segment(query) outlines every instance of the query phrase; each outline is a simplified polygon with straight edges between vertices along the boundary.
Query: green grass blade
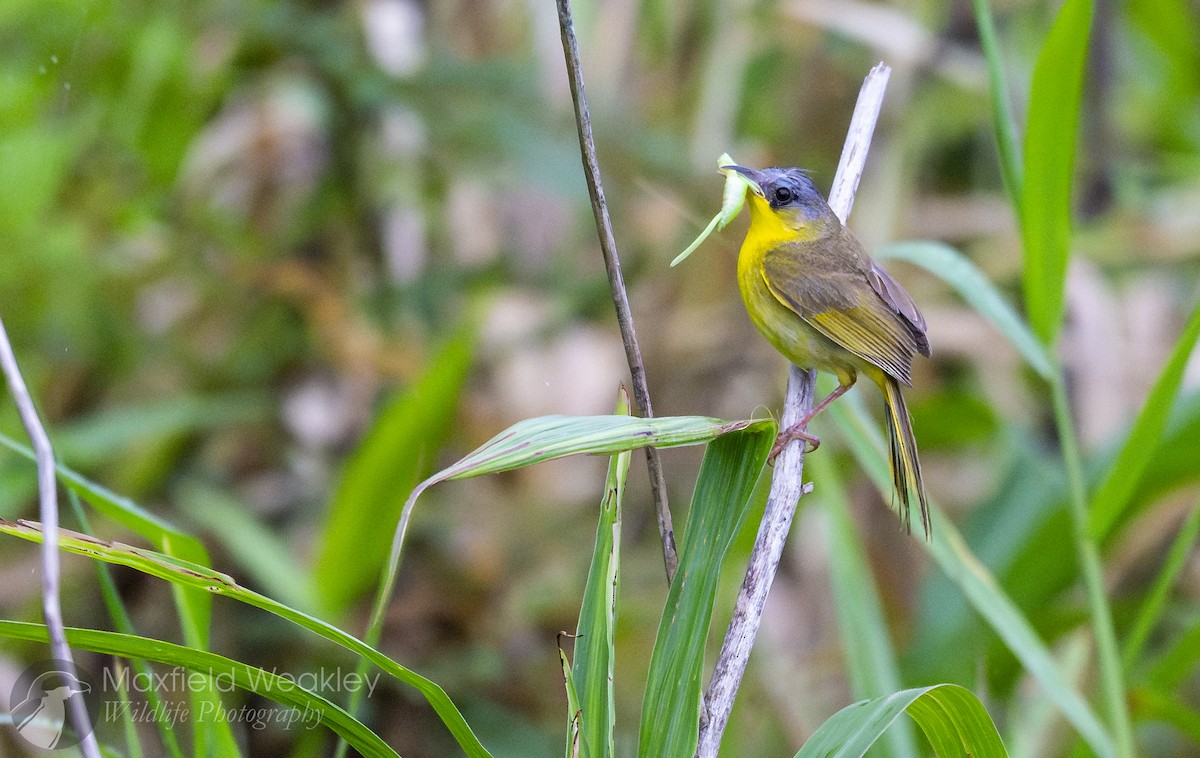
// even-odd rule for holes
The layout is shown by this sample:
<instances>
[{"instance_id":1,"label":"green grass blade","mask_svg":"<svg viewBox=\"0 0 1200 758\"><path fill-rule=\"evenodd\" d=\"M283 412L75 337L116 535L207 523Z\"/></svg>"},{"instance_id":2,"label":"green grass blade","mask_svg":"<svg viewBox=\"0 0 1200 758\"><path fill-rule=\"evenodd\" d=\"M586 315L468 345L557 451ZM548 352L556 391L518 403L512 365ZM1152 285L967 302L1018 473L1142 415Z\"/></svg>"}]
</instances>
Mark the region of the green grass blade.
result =
<instances>
[{"instance_id":1,"label":"green grass blade","mask_svg":"<svg viewBox=\"0 0 1200 758\"><path fill-rule=\"evenodd\" d=\"M387 602L391 595L399 565L408 525L417 500L424 490L439 482L507 471L566 456L578 454L612 454L647 446L662 448L702 443L732 432L743 430L759 431L775 425L769 420L724 421L705 417L663 417L646 419L620 415L602 416L545 416L518 422L461 460L424 481L413 490L403 508L392 539L392 550L375 598L365 638L370 645L378 639Z\"/></svg>"},{"instance_id":2,"label":"green grass blade","mask_svg":"<svg viewBox=\"0 0 1200 758\"><path fill-rule=\"evenodd\" d=\"M129 499L119 496L59 464L57 470L58 479L67 489L86 501L100 514L128 528L156 545L165 555L175 559L205 567L211 564L206 548L199 540L168 522L146 511ZM172 584L171 589L184 641L190 646L202 650L208 649L212 599L207 593L179 584ZM219 720L198 720L193 723L193 737L198 747L230 755L240 755L229 722ZM218 699L218 693L211 689L197 688L189 693L193 709L199 709ZM32 460L32 451L0 434L0 443Z\"/></svg>"},{"instance_id":3,"label":"green grass blade","mask_svg":"<svg viewBox=\"0 0 1200 758\"><path fill-rule=\"evenodd\" d=\"M151 542L167 555L204 566L209 566L211 562L203 543L164 519L145 510L127 498L120 496L60 464L57 468L58 479L65 487L87 502L100 514L127 528ZM173 591L184 639L188 644L201 649L207 649L212 599L205 593L173 586ZM8 437L0 433L0 444L34 461L32 451Z\"/></svg>"},{"instance_id":4,"label":"green grass blade","mask_svg":"<svg viewBox=\"0 0 1200 758\"><path fill-rule=\"evenodd\" d=\"M368 728L326 698L301 686L296 680L212 653L145 637L98 630L67 628L67 640L73 647L121 657L143 659L170 666L177 666L218 678L223 688L226 683L295 709L297 725L300 718L310 718L302 725L307 727L317 720L349 742L364 756L398 756L396 752ZM48 634L44 625L0 620L0 637L45 642ZM218 718L215 710L201 712L213 714L210 718ZM219 755L237 754L225 752Z\"/></svg>"},{"instance_id":5,"label":"green grass blade","mask_svg":"<svg viewBox=\"0 0 1200 758\"><path fill-rule=\"evenodd\" d=\"M456 707L439 685L401 665L355 637L324 621L241 586L230 576L207 567L165 554L116 542L107 542L60 528L60 549L116 565L123 565L170 582L173 586L231 598L266 611L296 624L360 656L402 682L418 690L430 704L464 751L472 758L483 758L489 755L475 736ZM0 531L33 542L41 542L40 525L33 522L11 523L0 519Z\"/></svg>"},{"instance_id":6,"label":"green grass blade","mask_svg":"<svg viewBox=\"0 0 1200 758\"><path fill-rule=\"evenodd\" d=\"M294 550L282 540L278 534L256 518L250 508L227 493L196 481L184 483L177 492L178 503L197 524L212 533L219 544L267 594L290 606L310 612L316 608L314 590L307 569L298 564Z\"/></svg>"},{"instance_id":7,"label":"green grass blade","mask_svg":"<svg viewBox=\"0 0 1200 758\"><path fill-rule=\"evenodd\" d=\"M1080 574L1087 598L1090 627L1095 642L1100 687L1118 755L1122 758L1133 758L1135 749L1123 669L1106 588L1099 546L1089 531L1088 499L1081 454L1064 378L1059 377L1051 386L1055 419L1068 486L1069 498L1068 503L1072 524L1072 534Z\"/></svg>"},{"instance_id":8,"label":"green grass blade","mask_svg":"<svg viewBox=\"0 0 1200 758\"><path fill-rule=\"evenodd\" d=\"M395 523L409 491L430 468L434 456L452 424L461 388L468 372L472 350L471 341L464 337L448 343L419 380L396 395L386 406L347 463L338 481L321 534L322 538L313 569L318 602L331 613L339 615L375 582L388 554L390 525Z\"/></svg>"},{"instance_id":9,"label":"green grass blade","mask_svg":"<svg viewBox=\"0 0 1200 758\"><path fill-rule=\"evenodd\" d=\"M1116 459L1109 468L1107 475L1093 496L1089 514L1091 535L1098 540L1105 539L1130 506L1139 481L1156 452L1170 416L1170 411L1181 385L1185 368L1200 336L1200 304L1193 311L1162 372L1153 386Z\"/></svg>"},{"instance_id":10,"label":"green grass blade","mask_svg":"<svg viewBox=\"0 0 1200 758\"><path fill-rule=\"evenodd\" d=\"M773 422L766 420L725 421L707 417L685 416L646 418L613 415L609 416L547 416L521 421L495 437L472 453L428 480L426 484L435 482L503 472L566 456L578 454L611 454L647 446L662 448L705 443L727 433L750 428L761 429Z\"/></svg>"},{"instance_id":11,"label":"green grass blade","mask_svg":"<svg viewBox=\"0 0 1200 758\"><path fill-rule=\"evenodd\" d=\"M273 404L268 394L238 393L208 396L182 395L168 399L100 411L55 431L53 440L57 457L79 468L90 469L132 449L183 434L225 427L242 423L266 420L270 417Z\"/></svg>"},{"instance_id":12,"label":"green grass blade","mask_svg":"<svg viewBox=\"0 0 1200 758\"><path fill-rule=\"evenodd\" d=\"M775 424L767 422L718 438L709 445L702 464L680 548L680 565L668 593L651 659L641 718L638 756L692 756L697 748L702 688L703 661L722 562L749 509L749 501L766 456L775 437Z\"/></svg>"},{"instance_id":13,"label":"green grass blade","mask_svg":"<svg viewBox=\"0 0 1200 758\"><path fill-rule=\"evenodd\" d=\"M1064 288L1071 233L1071 191L1086 57L1093 11L1093 0L1065 0L1040 51L1033 73L1024 148L1024 183L1019 210L1025 254L1024 279L1027 314L1034 331L1046 345L1055 340L1061 327L1064 303Z\"/></svg>"},{"instance_id":14,"label":"green grass blade","mask_svg":"<svg viewBox=\"0 0 1200 758\"><path fill-rule=\"evenodd\" d=\"M814 490L830 515L831 523L829 547L830 573L839 630L852 696L859 699L880 697L901 690L899 668L888 630L888 625L863 546L852 521L844 487L830 456L814 455L806 461L816 484ZM907 721L899 721L885 736L892 756L915 758L917 753L911 728Z\"/></svg>"},{"instance_id":15,"label":"green grass blade","mask_svg":"<svg viewBox=\"0 0 1200 758\"><path fill-rule=\"evenodd\" d=\"M130 758L140 758L144 755L141 744L133 718L133 704L130 698L128 684L129 678L128 673L129 667L123 664L123 659L118 658L112 662L117 673L118 683L116 698L121 714L121 718L125 741ZM173 730L169 729L165 724L159 723L158 728L164 734L173 735ZM151 705L151 712L158 713L161 706ZM145 694L149 695L152 691L157 695L156 689L151 688ZM149 672L148 666L144 669Z\"/></svg>"},{"instance_id":16,"label":"green grass blade","mask_svg":"<svg viewBox=\"0 0 1200 758\"><path fill-rule=\"evenodd\" d=\"M918 265L941 278L955 289L964 300L999 331L1015 347L1031 368L1049 382L1056 373L1051 357L1023 320L977 266L955 249L940 242L916 241L891 245L879 251L879 257L899 259Z\"/></svg>"},{"instance_id":17,"label":"green grass blade","mask_svg":"<svg viewBox=\"0 0 1200 758\"><path fill-rule=\"evenodd\" d=\"M1127 637L1122 653L1123 666L1127 672L1136 660L1159 619L1170 590L1186 564L1200 534L1200 503L1196 503L1177 532L1163 565L1140 608L1136 619Z\"/></svg>"},{"instance_id":18,"label":"green grass blade","mask_svg":"<svg viewBox=\"0 0 1200 758\"><path fill-rule=\"evenodd\" d=\"M932 541L923 543L946 576L956 585L970 604L997 634L1096 754L1102 758L1111 758L1117 754L1112 737L1086 701L1063 677L1050 653L1029 621L973 553L951 521L931 502L934 524ZM870 419L860 406L845 399L827 409L837 420L856 458L885 498L891 497L892 484L882 439L877 424Z\"/></svg>"},{"instance_id":19,"label":"green grass blade","mask_svg":"<svg viewBox=\"0 0 1200 758\"><path fill-rule=\"evenodd\" d=\"M1019 206L1024 180L1014 118L997 34L991 10L987 0L972 0L981 46L988 69L993 122L1004 183L1014 208Z\"/></svg>"},{"instance_id":20,"label":"green grass blade","mask_svg":"<svg viewBox=\"0 0 1200 758\"><path fill-rule=\"evenodd\" d=\"M863 755L900 715L907 712L922 729L939 758L970 756L974 758L1004 758L1007 753L991 718L982 704L969 690L953 684L940 684L933 686L908 690L850 705L836 713L818 729L797 754L795 758L857 758Z\"/></svg>"},{"instance_id":21,"label":"green grass blade","mask_svg":"<svg viewBox=\"0 0 1200 758\"><path fill-rule=\"evenodd\" d=\"M585 586L576 633L573 666L573 681L582 713L581 725L582 756L609 758L615 754L614 641L619 584L620 537L622 504L625 483L632 453L626 450L611 457L596 535L594 551ZM623 415L629 414L629 401L623 390L616 413Z\"/></svg>"}]
</instances>

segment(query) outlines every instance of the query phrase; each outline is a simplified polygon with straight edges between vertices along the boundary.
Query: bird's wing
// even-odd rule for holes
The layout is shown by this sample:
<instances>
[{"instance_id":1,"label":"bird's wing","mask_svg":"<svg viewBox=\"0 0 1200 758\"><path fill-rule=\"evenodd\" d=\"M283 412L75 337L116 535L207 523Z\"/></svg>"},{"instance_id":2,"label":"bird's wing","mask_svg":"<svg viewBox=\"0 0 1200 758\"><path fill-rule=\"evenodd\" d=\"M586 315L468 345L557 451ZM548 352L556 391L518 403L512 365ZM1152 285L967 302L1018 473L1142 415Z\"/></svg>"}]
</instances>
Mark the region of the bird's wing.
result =
<instances>
[{"instance_id":1,"label":"bird's wing","mask_svg":"<svg viewBox=\"0 0 1200 758\"><path fill-rule=\"evenodd\" d=\"M927 357L931 354L930 347L926 333L926 324L924 319L908 292L874 261L870 261L867 278L872 287L885 303L908 322L918 349L921 354Z\"/></svg>"},{"instance_id":2,"label":"bird's wing","mask_svg":"<svg viewBox=\"0 0 1200 758\"><path fill-rule=\"evenodd\" d=\"M815 255L809 243L789 243L770 250L763 257L761 274L769 289L776 298L818 331L851 353L876 366L905 384L911 385L911 366L913 355L922 348L914 333L924 334L909 324L908 318L876 291L866 270L871 264L865 257L839 260L822 253Z\"/></svg>"}]
</instances>

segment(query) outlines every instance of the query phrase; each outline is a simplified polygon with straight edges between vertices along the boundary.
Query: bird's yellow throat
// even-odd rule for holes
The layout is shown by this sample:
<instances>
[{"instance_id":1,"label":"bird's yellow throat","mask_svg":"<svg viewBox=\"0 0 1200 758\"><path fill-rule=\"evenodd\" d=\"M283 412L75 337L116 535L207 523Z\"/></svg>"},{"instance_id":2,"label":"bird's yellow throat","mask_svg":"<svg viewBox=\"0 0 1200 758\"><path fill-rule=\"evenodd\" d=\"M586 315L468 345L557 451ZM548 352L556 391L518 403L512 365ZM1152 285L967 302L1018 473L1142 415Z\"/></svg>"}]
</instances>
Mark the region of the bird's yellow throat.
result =
<instances>
[{"instance_id":1,"label":"bird's yellow throat","mask_svg":"<svg viewBox=\"0 0 1200 758\"><path fill-rule=\"evenodd\" d=\"M767 200L754 193L747 193L749 197L751 221L739 255L739 266L757 264L766 252L784 243L808 241L820 235L820 230L813 224L806 224L789 215L782 214L771 208Z\"/></svg>"}]
</instances>

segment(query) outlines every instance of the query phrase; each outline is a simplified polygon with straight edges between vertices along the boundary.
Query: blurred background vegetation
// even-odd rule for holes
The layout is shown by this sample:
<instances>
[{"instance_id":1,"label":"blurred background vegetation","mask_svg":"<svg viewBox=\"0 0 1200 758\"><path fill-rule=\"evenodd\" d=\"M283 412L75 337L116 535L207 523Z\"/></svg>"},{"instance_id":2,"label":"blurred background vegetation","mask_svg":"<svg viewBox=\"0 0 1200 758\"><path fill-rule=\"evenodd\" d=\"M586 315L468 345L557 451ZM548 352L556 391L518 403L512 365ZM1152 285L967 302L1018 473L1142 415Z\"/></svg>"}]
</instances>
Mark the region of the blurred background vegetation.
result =
<instances>
[{"instance_id":1,"label":"blurred background vegetation","mask_svg":"<svg viewBox=\"0 0 1200 758\"><path fill-rule=\"evenodd\" d=\"M626 370L582 179L553 3L506 0L307 2L5 0L0 18L0 311L62 461L204 538L217 567L252 587L359 632L400 503L418 478L529 415L609 413ZM803 165L828 188L862 75L881 58L895 71L851 224L870 249L903 239L940 239L964 251L1019 303L1020 237L1001 182L983 58L968 1L834 2L612 0L574 4L599 153L656 412L742 418L779 408L785 366L746 319L733 278L744 219L675 271L666 266L720 205L716 157L726 149L745 165ZM1077 224L1062 348L1085 453L1098 477L1159 372L1196 300L1200 232L1200 9L1186 0L1097 4L1078 163ZM604 460L582 458L433 489L421 503L381 648L444 686L497 756L560 751L565 700L554 634L575 625L604 476ZM935 277L897 262L891 267L925 310L935 357L917 366L910 399L930 489L1053 648L1090 676L1078 625L1084 613L1048 401L1013 349ZM859 475L826 419L820 455L838 461L882 592L906 687L951 680L973 688L999 723L1038 699L1017 665ZM829 585L825 511L803 507L726 741L741 755L784 755L850 698ZM1193 361L1161 451L1138 486L1136 511L1102 546L1119 633L1159 570L1167 544L1196 500L1200 443L1200 367ZM1141 745L1151 755L1190 754L1200 737L1196 646L1200 559L1193 551L1131 686ZM618 726L633 730L665 585L644 470L636 458L626 505L625 581L618 634ZM218 602L212 649L234 658L290 672L328 663L326 651L287 625L241 605ZM368 702L368 722L403 755L447 755L451 738L413 693L393 684ZM1020 124L1034 58L1057 5L1006 0L993 4ZM0 616L38 619L35 547L7 539L0 551ZM119 570L118 583L140 634L179 640L166 583ZM90 561L65 559L67 624L109 628ZM35 518L33 468L9 452L0 455L0 516ZM675 517L684 518L701 451L664 452ZM0 689L39 649L6 642L0 652ZM292 746L295 734L246 732L251 755ZM1042 755L1067 751L1071 735L1051 718ZM0 430L23 439L12 403L2 403ZM138 541L113 523L97 522L102 537ZM728 570L726 592L732 599L741 571ZM753 523L732 563L745 561Z\"/></svg>"}]
</instances>

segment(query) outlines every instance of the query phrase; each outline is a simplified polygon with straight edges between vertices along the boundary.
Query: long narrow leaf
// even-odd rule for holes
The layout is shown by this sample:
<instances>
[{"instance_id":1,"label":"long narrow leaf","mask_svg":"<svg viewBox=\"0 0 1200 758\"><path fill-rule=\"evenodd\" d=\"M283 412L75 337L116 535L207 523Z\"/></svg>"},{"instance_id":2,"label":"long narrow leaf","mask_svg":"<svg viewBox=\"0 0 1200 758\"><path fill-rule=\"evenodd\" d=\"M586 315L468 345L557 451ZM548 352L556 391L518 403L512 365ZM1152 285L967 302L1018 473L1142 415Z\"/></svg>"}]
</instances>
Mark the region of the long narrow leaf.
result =
<instances>
[{"instance_id":1,"label":"long narrow leaf","mask_svg":"<svg viewBox=\"0 0 1200 758\"><path fill-rule=\"evenodd\" d=\"M164 519L147 511L132 501L115 493L60 464L57 468L58 479L67 488L87 502L99 513L145 538L167 555L205 566L210 565L210 560L203 543ZM207 648L212 599L204 593L185 588L173 588L184 637L188 644L202 649ZM34 457L32 451L8 437L0 433L0 443L32 461Z\"/></svg>"},{"instance_id":2,"label":"long narrow leaf","mask_svg":"<svg viewBox=\"0 0 1200 758\"><path fill-rule=\"evenodd\" d=\"M582 756L609 758L615 754L614 641L619 583L621 511L625 483L632 453L626 450L611 457L597 530L593 555L585 587L576 634L572 675L581 713ZM617 411L621 416L629 414L629 399L622 389Z\"/></svg>"},{"instance_id":3,"label":"long narrow leaf","mask_svg":"<svg viewBox=\"0 0 1200 758\"><path fill-rule=\"evenodd\" d=\"M1126 512L1142 476L1157 451L1189 359L1200 336L1200 303L1193 311L1162 372L1153 386L1116 459L1108 469L1108 474L1093 497L1089 515L1092 535L1098 540L1103 540Z\"/></svg>"},{"instance_id":4,"label":"long narrow leaf","mask_svg":"<svg viewBox=\"0 0 1200 758\"><path fill-rule=\"evenodd\" d=\"M1046 380L1051 380L1055 374L1053 363L1047 351L987 277L968 259L955 249L940 242L926 241L915 241L891 245L879 251L879 257L901 259L920 266L941 278L955 289L965 301L994 326L1019 352L1031 368Z\"/></svg>"},{"instance_id":5,"label":"long narrow leaf","mask_svg":"<svg viewBox=\"0 0 1200 758\"><path fill-rule=\"evenodd\" d=\"M261 609L292 622L360 656L402 682L417 689L430 704L466 753L473 758L482 758L489 755L468 726L459 711L439 685L419 675L342 630L326 622L241 586L230 576L207 567L161 553L116 542L108 542L60 528L60 548L65 551L117 565L123 565L170 582L174 586L228 597ZM41 542L40 524L29 522L13 523L0 519L0 531L33 542Z\"/></svg>"},{"instance_id":6,"label":"long narrow leaf","mask_svg":"<svg viewBox=\"0 0 1200 758\"><path fill-rule=\"evenodd\" d=\"M639 757L692 756L697 748L701 700L703 660L721 567L730 544L744 520L749 507L749 499L775 435L774 423L757 424L740 432L721 437L709 444L698 478L680 550L680 565L669 590L652 654L640 725Z\"/></svg>"},{"instance_id":7,"label":"long narrow leaf","mask_svg":"<svg viewBox=\"0 0 1200 758\"><path fill-rule=\"evenodd\" d=\"M900 715L907 712L921 728L939 758L960 758L967 755L976 758L1004 758L1007 753L991 718L981 703L969 690L953 684L941 684L933 686L908 690L850 705L836 713L819 728L797 754L795 758L857 758L863 755Z\"/></svg>"},{"instance_id":8,"label":"long narrow leaf","mask_svg":"<svg viewBox=\"0 0 1200 758\"><path fill-rule=\"evenodd\" d=\"M1066 0L1049 32L1037 59L1033 73L1024 148L1024 183L1019 211L1025 252L1024 282L1027 313L1034 331L1046 345L1056 340L1062 322L1065 277L1069 253L1071 226L1071 192L1085 63L1093 11L1093 0Z\"/></svg>"},{"instance_id":9,"label":"long narrow leaf","mask_svg":"<svg viewBox=\"0 0 1200 758\"><path fill-rule=\"evenodd\" d=\"M472 346L469 338L461 337L444 347L421 377L390 400L346 464L333 494L313 569L315 587L320 605L337 616L372 586L387 557L390 543L388 525L395 523L409 489L432 469L433 458L450 428L470 362Z\"/></svg>"},{"instance_id":10,"label":"long narrow leaf","mask_svg":"<svg viewBox=\"0 0 1200 758\"><path fill-rule=\"evenodd\" d=\"M392 550L375 598L366 636L367 643L375 642L382 627L383 612L392 592L410 519L418 497L429 487L439 482L501 472L575 454L612 454L647 446L662 448L702 443L739 430L759 431L775 425L769 420L724 421L714 418L685 416L677 417L641 418L619 415L597 416L559 416L555 415L524 420L512 426L461 460L422 482L409 495L393 535Z\"/></svg>"},{"instance_id":11,"label":"long narrow leaf","mask_svg":"<svg viewBox=\"0 0 1200 758\"><path fill-rule=\"evenodd\" d=\"M135 532L155 545L168 557L206 567L211 563L208 553L202 542L169 522L143 509L135 503L59 464L57 468L57 478L66 488L84 500L99 513ZM209 642L212 599L207 593L179 584L172 584L171 589L184 640L188 645L202 650L207 649ZM198 752L215 751L230 755L239 754L230 724L221 720L193 721L193 738ZM197 710L217 701L220 695L213 689L197 688L189 693L192 708ZM32 460L32 451L0 434L0 443Z\"/></svg>"},{"instance_id":12,"label":"long narrow leaf","mask_svg":"<svg viewBox=\"0 0 1200 758\"><path fill-rule=\"evenodd\" d=\"M143 659L166 665L184 668L219 679L223 687L227 683L294 709L291 722L300 728L309 728L319 724L333 730L365 756L397 756L396 752L368 728L325 697L303 687L294 679L212 653L141 636L87 629L67 628L67 639L71 645L80 649L128 658ZM47 638L46 626L39 624L0 620L0 637L45 642ZM220 714L220 710L207 710L199 713Z\"/></svg>"},{"instance_id":13,"label":"long narrow leaf","mask_svg":"<svg viewBox=\"0 0 1200 758\"><path fill-rule=\"evenodd\" d=\"M705 417L689 416L646 418L613 415L609 416L547 416L521 421L495 437L472 453L428 480L434 482L502 472L573 454L610 454L647 446L662 448L705 443L727 433L749 428L762 429L772 422L765 420L726 421Z\"/></svg>"}]
</instances>

